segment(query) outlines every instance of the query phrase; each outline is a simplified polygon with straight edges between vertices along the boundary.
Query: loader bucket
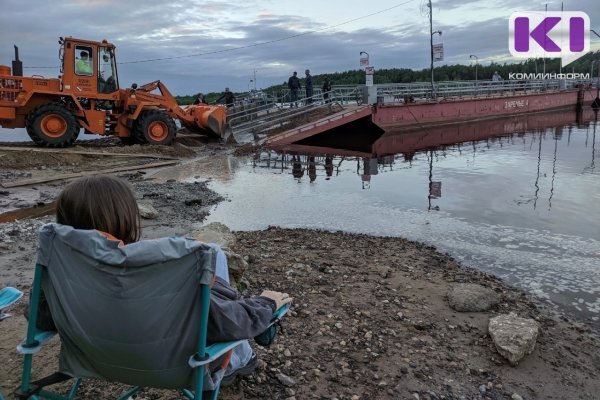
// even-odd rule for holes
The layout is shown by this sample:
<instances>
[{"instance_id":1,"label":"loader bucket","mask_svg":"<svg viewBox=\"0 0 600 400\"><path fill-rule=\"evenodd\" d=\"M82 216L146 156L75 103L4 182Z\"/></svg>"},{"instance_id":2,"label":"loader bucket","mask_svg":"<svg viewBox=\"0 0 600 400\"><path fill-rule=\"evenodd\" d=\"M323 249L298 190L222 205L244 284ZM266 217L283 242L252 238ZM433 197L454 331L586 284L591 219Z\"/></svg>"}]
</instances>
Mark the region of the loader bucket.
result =
<instances>
[{"instance_id":1,"label":"loader bucket","mask_svg":"<svg viewBox=\"0 0 600 400\"><path fill-rule=\"evenodd\" d=\"M212 136L222 137L225 131L227 111L226 107L222 106L212 106L200 104L201 105L191 105L185 109L185 114L193 117L194 123L186 123L185 126L190 130L201 133L206 133Z\"/></svg>"}]
</instances>

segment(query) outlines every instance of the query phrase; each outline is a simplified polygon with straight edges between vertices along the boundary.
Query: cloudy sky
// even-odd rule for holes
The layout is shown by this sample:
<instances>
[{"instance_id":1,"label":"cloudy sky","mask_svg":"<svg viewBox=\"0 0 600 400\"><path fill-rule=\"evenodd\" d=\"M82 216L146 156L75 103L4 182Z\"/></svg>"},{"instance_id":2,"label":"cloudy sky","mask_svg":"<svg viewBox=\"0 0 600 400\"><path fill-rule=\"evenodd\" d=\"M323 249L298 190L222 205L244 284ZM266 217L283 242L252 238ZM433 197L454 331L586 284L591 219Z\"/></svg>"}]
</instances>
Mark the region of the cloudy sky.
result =
<instances>
[{"instance_id":1,"label":"cloudy sky","mask_svg":"<svg viewBox=\"0 0 600 400\"><path fill-rule=\"evenodd\" d=\"M359 52L369 52L371 64L377 68L424 68L429 66L429 36L427 0L379 0L375 2L352 0L306 0L298 1L276 0L74 0L70 1L24 0L2 0L0 19L0 64L10 65L13 55L13 43L18 46L26 75L37 74L52 78L58 75L58 36L67 36L95 40L106 39L116 45L121 86L128 86L133 82L141 84L160 79L175 94L180 95L223 90L226 85L235 91L245 91L255 86L252 80L256 73L256 86L260 88L283 82L296 70L302 76L307 67L315 74L344 71L359 68ZM508 17L515 11L542 11L547 3L549 10L560 11L561 1L493 0L433 0L434 30L442 30L443 36L434 38L434 43L443 42L445 50L445 63L470 63L469 54L477 54L480 63L514 61L508 50ZM600 8L598 0L564 0L564 11L584 11L590 16L591 28L600 33ZM592 49L600 49L600 38L592 35Z\"/></svg>"}]
</instances>

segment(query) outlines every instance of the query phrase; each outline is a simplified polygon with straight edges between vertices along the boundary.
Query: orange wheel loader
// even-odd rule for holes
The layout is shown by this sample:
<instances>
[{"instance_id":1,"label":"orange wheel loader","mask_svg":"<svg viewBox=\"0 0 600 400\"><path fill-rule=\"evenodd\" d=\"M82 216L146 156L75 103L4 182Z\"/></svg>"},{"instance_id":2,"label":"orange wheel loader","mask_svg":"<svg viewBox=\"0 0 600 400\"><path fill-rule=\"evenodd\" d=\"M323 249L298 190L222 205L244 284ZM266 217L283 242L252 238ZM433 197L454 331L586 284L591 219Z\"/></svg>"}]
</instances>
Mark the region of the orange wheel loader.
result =
<instances>
[{"instance_id":1,"label":"orange wheel loader","mask_svg":"<svg viewBox=\"0 0 600 400\"><path fill-rule=\"evenodd\" d=\"M174 119L179 119L182 125L195 132L222 137L225 129L227 112L224 106L195 105L182 109L161 81L156 81L140 86L132 84L131 88L120 89L115 54L115 46L105 40L101 42L61 37L59 41L60 47L61 74L58 78L24 77L16 46L12 68L0 64L0 126L6 128L25 128L32 140L40 146L53 147L63 147L73 145L82 127L87 134L116 135L124 144L173 144L177 130Z\"/></svg>"}]
</instances>

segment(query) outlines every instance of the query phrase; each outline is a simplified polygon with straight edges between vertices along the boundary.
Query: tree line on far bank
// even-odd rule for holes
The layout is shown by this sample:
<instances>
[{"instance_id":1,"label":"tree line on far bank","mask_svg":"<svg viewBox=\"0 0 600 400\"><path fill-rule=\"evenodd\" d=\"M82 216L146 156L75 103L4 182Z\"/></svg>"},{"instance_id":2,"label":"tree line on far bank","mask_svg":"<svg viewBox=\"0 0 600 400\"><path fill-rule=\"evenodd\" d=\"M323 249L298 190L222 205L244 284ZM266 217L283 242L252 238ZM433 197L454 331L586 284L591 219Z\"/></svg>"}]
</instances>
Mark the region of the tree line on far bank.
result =
<instances>
[{"instance_id":1,"label":"tree line on far bank","mask_svg":"<svg viewBox=\"0 0 600 400\"><path fill-rule=\"evenodd\" d=\"M506 64L492 63L488 65L475 65L474 61L471 65L456 64L452 65L445 65L434 68L434 81L452 81L475 80L475 74L477 68L477 80L491 80L493 74L497 71L503 79L507 79L510 73L543 73L560 73L560 58L546 58L544 68L544 59L540 58L535 59L531 58L518 63ZM391 69L375 69L374 84L425 82L430 82L431 78L430 68L415 70L404 68L393 68ZM332 85L358 85L365 84L365 74L363 69L313 75L313 84L314 88L321 88L325 76L329 77ZM590 73L592 61L596 60L594 66L594 77L598 76L600 65L600 51L589 53L570 64L561 71L565 73L575 72L580 73ZM286 80L280 85L274 85L261 90L269 96L280 98L288 91ZM192 104L198 94L192 94L183 96L175 96L179 105ZM205 98L208 103L213 103L221 96L221 92L205 93ZM239 101L247 96L247 92L234 93ZM304 77L301 82L305 88Z\"/></svg>"}]
</instances>

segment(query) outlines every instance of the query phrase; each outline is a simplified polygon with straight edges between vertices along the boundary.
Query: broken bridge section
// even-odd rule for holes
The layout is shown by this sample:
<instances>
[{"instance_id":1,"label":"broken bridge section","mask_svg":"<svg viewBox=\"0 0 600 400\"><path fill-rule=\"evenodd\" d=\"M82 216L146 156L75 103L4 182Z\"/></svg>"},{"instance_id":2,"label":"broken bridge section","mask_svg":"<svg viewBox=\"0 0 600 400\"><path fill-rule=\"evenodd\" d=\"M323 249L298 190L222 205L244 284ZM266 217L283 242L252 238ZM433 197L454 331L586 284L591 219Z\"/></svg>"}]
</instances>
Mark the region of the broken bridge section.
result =
<instances>
[{"instance_id":1,"label":"broken bridge section","mask_svg":"<svg viewBox=\"0 0 600 400\"><path fill-rule=\"evenodd\" d=\"M331 141L338 145L345 139L352 141L360 138L361 142L368 138L377 137L381 136L384 131L372 122L372 107L368 105L362 105L360 106L348 106L343 110L339 112L290 130L275 135L270 137L265 141L265 145L269 147L278 147L296 143L316 145L326 145Z\"/></svg>"}]
</instances>

